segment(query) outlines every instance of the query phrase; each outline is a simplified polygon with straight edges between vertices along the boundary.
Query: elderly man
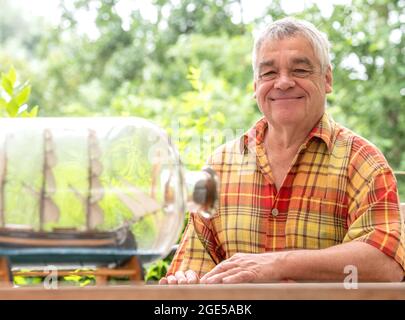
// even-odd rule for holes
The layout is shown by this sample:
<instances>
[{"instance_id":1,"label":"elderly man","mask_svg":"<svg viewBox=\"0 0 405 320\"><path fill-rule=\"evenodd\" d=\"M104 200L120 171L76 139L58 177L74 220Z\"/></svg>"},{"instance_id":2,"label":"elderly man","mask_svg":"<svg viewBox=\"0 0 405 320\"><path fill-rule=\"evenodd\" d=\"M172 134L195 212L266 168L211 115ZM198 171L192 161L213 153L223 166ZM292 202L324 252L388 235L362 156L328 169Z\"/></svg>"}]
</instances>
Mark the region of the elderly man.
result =
<instances>
[{"instance_id":1,"label":"elderly man","mask_svg":"<svg viewBox=\"0 0 405 320\"><path fill-rule=\"evenodd\" d=\"M264 116L241 138L221 146L211 157L209 164L218 173L220 180L220 197L217 212L209 219L193 213L167 275L161 279L160 284L265 282L278 281L343 281L349 272L356 272L359 281L402 281L404 274L404 235L395 178L382 153L371 143L333 121L325 111L327 94L332 91L332 69L330 64L328 39L308 22L285 18L269 25L256 40L253 53L254 83L255 96L259 107Z\"/></svg>"}]
</instances>

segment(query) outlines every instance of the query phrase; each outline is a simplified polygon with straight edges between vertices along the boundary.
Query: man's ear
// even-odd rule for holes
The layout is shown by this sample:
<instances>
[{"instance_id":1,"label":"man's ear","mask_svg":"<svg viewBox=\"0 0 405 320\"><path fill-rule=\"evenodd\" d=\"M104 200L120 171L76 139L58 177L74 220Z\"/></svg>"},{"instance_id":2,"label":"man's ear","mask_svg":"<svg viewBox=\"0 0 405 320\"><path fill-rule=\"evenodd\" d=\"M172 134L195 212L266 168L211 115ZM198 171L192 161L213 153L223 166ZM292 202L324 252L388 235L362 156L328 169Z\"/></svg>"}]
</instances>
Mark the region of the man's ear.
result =
<instances>
[{"instance_id":1,"label":"man's ear","mask_svg":"<svg viewBox=\"0 0 405 320\"><path fill-rule=\"evenodd\" d=\"M256 89L257 87L256 80L254 80L253 85L254 93L253 94L253 98L256 99Z\"/></svg>"},{"instance_id":2,"label":"man's ear","mask_svg":"<svg viewBox=\"0 0 405 320\"><path fill-rule=\"evenodd\" d=\"M332 67L333 66L329 65L326 72L325 77L325 93L331 93L333 90L333 78Z\"/></svg>"}]
</instances>

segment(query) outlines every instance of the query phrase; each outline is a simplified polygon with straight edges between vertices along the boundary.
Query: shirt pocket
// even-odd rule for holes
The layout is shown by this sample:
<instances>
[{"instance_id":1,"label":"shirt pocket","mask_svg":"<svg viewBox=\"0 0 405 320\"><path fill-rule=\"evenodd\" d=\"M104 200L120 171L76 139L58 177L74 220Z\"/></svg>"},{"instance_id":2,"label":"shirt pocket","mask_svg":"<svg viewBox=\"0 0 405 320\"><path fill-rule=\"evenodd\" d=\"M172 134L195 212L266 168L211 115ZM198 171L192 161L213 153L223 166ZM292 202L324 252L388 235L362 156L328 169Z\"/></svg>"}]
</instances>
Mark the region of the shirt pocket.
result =
<instances>
[{"instance_id":1,"label":"shirt pocket","mask_svg":"<svg viewBox=\"0 0 405 320\"><path fill-rule=\"evenodd\" d=\"M321 249L336 245L341 243L347 231L347 224L346 220L347 210L345 206L336 202L335 200L330 200L322 198L306 198L295 201L292 200L288 213L285 232L286 234L286 249Z\"/></svg>"}]
</instances>

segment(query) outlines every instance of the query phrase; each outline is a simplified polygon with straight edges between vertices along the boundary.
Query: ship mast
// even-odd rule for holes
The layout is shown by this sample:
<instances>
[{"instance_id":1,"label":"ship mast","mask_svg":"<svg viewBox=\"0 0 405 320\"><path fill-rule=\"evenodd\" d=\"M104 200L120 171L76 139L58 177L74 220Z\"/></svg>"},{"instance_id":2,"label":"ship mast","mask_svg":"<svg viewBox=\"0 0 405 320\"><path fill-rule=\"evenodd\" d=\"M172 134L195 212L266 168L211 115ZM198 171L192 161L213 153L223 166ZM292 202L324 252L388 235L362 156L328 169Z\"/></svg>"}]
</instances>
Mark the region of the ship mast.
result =
<instances>
[{"instance_id":1,"label":"ship mast","mask_svg":"<svg viewBox=\"0 0 405 320\"><path fill-rule=\"evenodd\" d=\"M48 129L46 129L43 134L44 135L43 144L43 158L42 177L43 175L42 183L40 191L40 195L39 212L40 216L39 217L39 228L41 232L43 230L44 220L44 202L45 198L46 180L47 155L47 146L48 142L47 136L48 138L49 133Z\"/></svg>"},{"instance_id":2,"label":"ship mast","mask_svg":"<svg viewBox=\"0 0 405 320\"><path fill-rule=\"evenodd\" d=\"M101 209L97 203L103 196L103 190L100 182L99 177L102 171L102 165L100 161L101 153L100 146L99 146L95 131L90 129L88 137L88 192L86 200L86 226L87 230L91 230L95 228L99 224L103 223L103 213Z\"/></svg>"},{"instance_id":3,"label":"ship mast","mask_svg":"<svg viewBox=\"0 0 405 320\"><path fill-rule=\"evenodd\" d=\"M51 221L57 221L59 214L59 210L50 197L50 192L53 192L55 187L54 178L52 172L52 167L56 165L56 157L53 148L53 144L52 137L51 133L49 129L44 129L43 150L43 166L42 173L43 175L42 184L39 196L40 196L40 202L39 206L40 218L39 224L40 231L43 231L44 223Z\"/></svg>"}]
</instances>

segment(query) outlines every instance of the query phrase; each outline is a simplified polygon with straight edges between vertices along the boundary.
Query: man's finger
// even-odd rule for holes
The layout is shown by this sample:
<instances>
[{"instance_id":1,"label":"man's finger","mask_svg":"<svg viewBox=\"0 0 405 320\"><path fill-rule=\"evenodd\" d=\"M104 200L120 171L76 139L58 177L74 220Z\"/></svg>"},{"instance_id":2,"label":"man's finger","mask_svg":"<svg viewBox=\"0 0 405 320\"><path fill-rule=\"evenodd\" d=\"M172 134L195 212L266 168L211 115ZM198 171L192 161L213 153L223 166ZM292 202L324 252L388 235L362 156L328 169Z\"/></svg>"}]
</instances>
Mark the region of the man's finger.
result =
<instances>
[{"instance_id":1,"label":"man's finger","mask_svg":"<svg viewBox=\"0 0 405 320\"><path fill-rule=\"evenodd\" d=\"M215 267L201 278L200 281L203 283L209 278L213 276L224 272L238 266L234 263L233 263L225 261L223 262L222 262Z\"/></svg>"},{"instance_id":2,"label":"man's finger","mask_svg":"<svg viewBox=\"0 0 405 320\"><path fill-rule=\"evenodd\" d=\"M203 279L200 281L207 284L211 284L222 283L222 279L229 276L236 274L241 272L241 269L239 267L235 267L237 268L230 269L223 272L217 274L213 274L204 279L204 282L203 281Z\"/></svg>"},{"instance_id":3,"label":"man's finger","mask_svg":"<svg viewBox=\"0 0 405 320\"><path fill-rule=\"evenodd\" d=\"M183 271L177 271L176 273L175 271L175 276L177 279L178 284L185 284L187 283L187 279Z\"/></svg>"},{"instance_id":4,"label":"man's finger","mask_svg":"<svg viewBox=\"0 0 405 320\"><path fill-rule=\"evenodd\" d=\"M252 282L254 279L252 272L246 271L242 271L222 278L222 283L227 284L244 283L248 282Z\"/></svg>"},{"instance_id":5,"label":"man's finger","mask_svg":"<svg viewBox=\"0 0 405 320\"><path fill-rule=\"evenodd\" d=\"M177 279L174 275L170 275L167 277L168 283L169 284L176 284L178 283Z\"/></svg>"},{"instance_id":6,"label":"man's finger","mask_svg":"<svg viewBox=\"0 0 405 320\"><path fill-rule=\"evenodd\" d=\"M199 279L196 273L192 270L187 270L185 273L185 275L187 279L187 283L190 284L197 284L199 281Z\"/></svg>"}]
</instances>

